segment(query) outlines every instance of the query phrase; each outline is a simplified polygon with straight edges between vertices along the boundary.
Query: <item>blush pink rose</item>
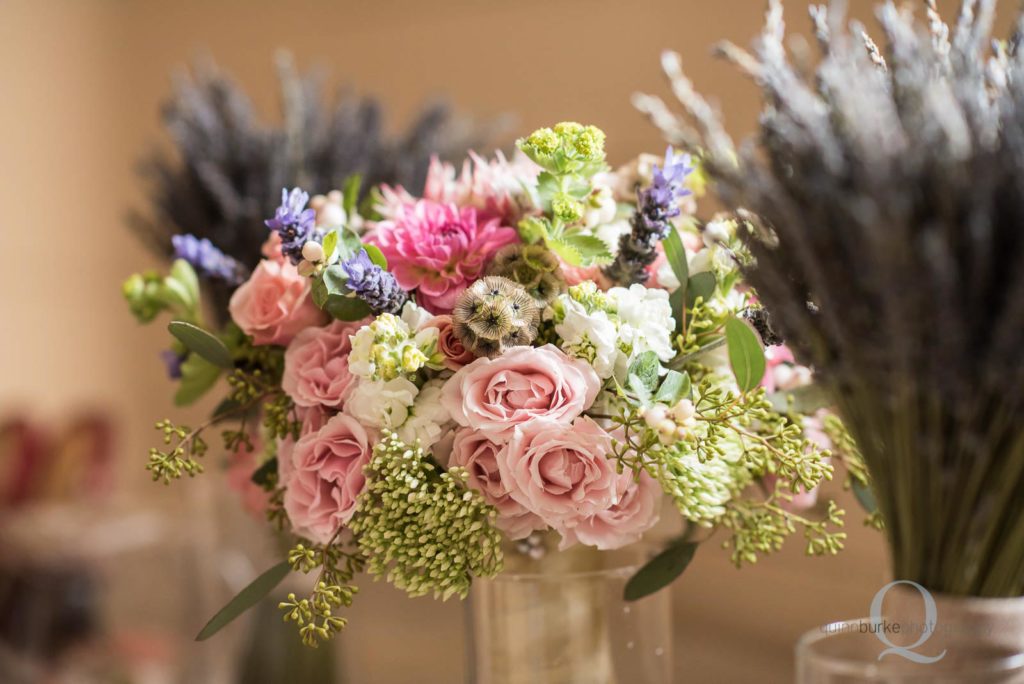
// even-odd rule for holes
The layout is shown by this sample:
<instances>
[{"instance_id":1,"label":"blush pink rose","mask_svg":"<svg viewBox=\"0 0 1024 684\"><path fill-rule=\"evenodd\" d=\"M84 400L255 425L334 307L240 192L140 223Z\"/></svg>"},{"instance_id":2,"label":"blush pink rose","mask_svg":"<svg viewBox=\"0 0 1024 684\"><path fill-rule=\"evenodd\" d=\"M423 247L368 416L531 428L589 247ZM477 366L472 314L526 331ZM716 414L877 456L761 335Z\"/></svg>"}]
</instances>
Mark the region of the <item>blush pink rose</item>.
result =
<instances>
[{"instance_id":1,"label":"blush pink rose","mask_svg":"<svg viewBox=\"0 0 1024 684\"><path fill-rule=\"evenodd\" d=\"M558 530L563 537L559 548L564 549L577 542L603 550L615 549L638 541L643 533L658 523L662 493L660 485L644 471L637 480L632 472L627 471L617 477L616 489L617 499L610 507L583 518L571 526L566 526Z\"/></svg>"},{"instance_id":2,"label":"blush pink rose","mask_svg":"<svg viewBox=\"0 0 1024 684\"><path fill-rule=\"evenodd\" d=\"M252 516L258 518L263 518L268 505L270 495L263 487L252 481L252 476L258 467L256 456L262 449L258 434L252 434L250 438L253 446L252 450L247 449L244 445L240 445L229 457L226 478L228 487L239 495L244 509Z\"/></svg>"},{"instance_id":3,"label":"blush pink rose","mask_svg":"<svg viewBox=\"0 0 1024 684\"><path fill-rule=\"evenodd\" d=\"M498 510L497 526L512 539L523 539L536 530L545 529L546 525L541 519L511 497L507 484L503 481L498 468L498 460L505 457L500 454L504 447L489 440L485 435L467 428L460 428L455 433L448 465L464 467L469 473L468 486L481 492L483 498Z\"/></svg>"},{"instance_id":4,"label":"blush pink rose","mask_svg":"<svg viewBox=\"0 0 1024 684\"><path fill-rule=\"evenodd\" d=\"M229 309L233 320L245 333L253 337L253 343L257 345L275 344L286 345L304 328L326 323L326 315L315 306L310 297L308 279L302 277L290 263L262 260L248 280L235 291L229 302Z\"/></svg>"},{"instance_id":5,"label":"blush pink rose","mask_svg":"<svg viewBox=\"0 0 1024 684\"><path fill-rule=\"evenodd\" d=\"M363 470L370 460L373 436L353 418L345 414L337 414L327 420L320 429L303 435L295 444L288 455L290 462L284 498L284 507L295 533L318 543L328 543L340 528L350 520L355 511L356 499L365 487L366 479Z\"/></svg>"},{"instance_id":6,"label":"blush pink rose","mask_svg":"<svg viewBox=\"0 0 1024 684\"><path fill-rule=\"evenodd\" d=\"M452 324L452 319L450 315L445 314L436 316L426 321L420 328L438 328L438 349L444 356L444 362L446 367L451 370L456 371L475 360L476 356L471 352L467 350L461 340L455 335Z\"/></svg>"},{"instance_id":7,"label":"blush pink rose","mask_svg":"<svg viewBox=\"0 0 1024 684\"><path fill-rule=\"evenodd\" d=\"M355 334L369 319L356 322L336 321L325 327L311 327L301 331L288 346L284 358L285 365L282 380L282 387L296 405L302 407L325 406L340 408L355 383L355 377L349 372L348 357L351 350L350 336Z\"/></svg>"},{"instance_id":8,"label":"blush pink rose","mask_svg":"<svg viewBox=\"0 0 1024 684\"><path fill-rule=\"evenodd\" d=\"M495 359L479 358L455 373L444 386L442 402L457 424L481 431L499 443L508 438L516 428L536 419L542 419L555 424L566 426L592 405L601 386L601 381L594 369L584 361L571 358L552 344L537 348L526 346L514 347Z\"/></svg>"},{"instance_id":9,"label":"blush pink rose","mask_svg":"<svg viewBox=\"0 0 1024 684\"><path fill-rule=\"evenodd\" d=\"M479 220L476 209L424 200L400 207L393 219L379 222L370 238L381 250L387 259L390 271L404 290L417 290L417 303L433 313L451 313L458 297L468 285L479 278L490 259L500 247L519 241L517 229L500 225L499 219Z\"/></svg>"},{"instance_id":10,"label":"blush pink rose","mask_svg":"<svg viewBox=\"0 0 1024 684\"><path fill-rule=\"evenodd\" d=\"M501 452L498 463L501 480L509 487L511 497L556 530L577 526L582 520L613 507L619 496L619 476L614 462L608 458L612 448L611 436L591 419L585 416L569 426L540 420L516 429L505 450Z\"/></svg>"}]
</instances>

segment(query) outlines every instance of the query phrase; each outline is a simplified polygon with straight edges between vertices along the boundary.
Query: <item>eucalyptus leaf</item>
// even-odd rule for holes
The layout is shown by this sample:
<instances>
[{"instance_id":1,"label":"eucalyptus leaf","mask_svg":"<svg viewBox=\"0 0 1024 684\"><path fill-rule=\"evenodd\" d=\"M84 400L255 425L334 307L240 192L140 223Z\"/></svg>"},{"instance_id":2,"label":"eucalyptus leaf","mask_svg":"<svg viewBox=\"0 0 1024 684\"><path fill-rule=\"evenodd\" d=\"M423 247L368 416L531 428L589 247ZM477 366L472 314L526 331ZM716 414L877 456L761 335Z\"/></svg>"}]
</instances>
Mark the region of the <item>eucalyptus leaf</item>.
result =
<instances>
[{"instance_id":1,"label":"eucalyptus leaf","mask_svg":"<svg viewBox=\"0 0 1024 684\"><path fill-rule=\"evenodd\" d=\"M716 283L714 274L710 272L703 272L692 275L689 279L686 291L687 304L692 308L698 297L702 298L704 302L708 301L715 291Z\"/></svg>"},{"instance_id":2,"label":"eucalyptus leaf","mask_svg":"<svg viewBox=\"0 0 1024 684\"><path fill-rule=\"evenodd\" d=\"M218 367L228 369L233 368L233 362L231 354L226 345L215 335L193 324L183 321L171 321L168 325L168 331L190 351L202 357L209 362Z\"/></svg>"},{"instance_id":3,"label":"eucalyptus leaf","mask_svg":"<svg viewBox=\"0 0 1024 684\"><path fill-rule=\"evenodd\" d=\"M652 351L646 351L636 356L630 364L627 371L627 375L631 376L635 375L643 384L646 389L649 393L653 392L657 388L660 370L660 364L656 353Z\"/></svg>"},{"instance_id":4,"label":"eucalyptus leaf","mask_svg":"<svg viewBox=\"0 0 1024 684\"><path fill-rule=\"evenodd\" d=\"M856 478L852 478L852 490L857 500L866 512L873 514L877 512L877 502L873 492L869 487Z\"/></svg>"},{"instance_id":5,"label":"eucalyptus leaf","mask_svg":"<svg viewBox=\"0 0 1024 684\"><path fill-rule=\"evenodd\" d=\"M727 320L725 326L729 360L739 389L744 392L751 391L759 385L764 376L766 368L766 361L763 348L755 331L746 323L734 317Z\"/></svg>"},{"instance_id":6,"label":"eucalyptus leaf","mask_svg":"<svg viewBox=\"0 0 1024 684\"><path fill-rule=\"evenodd\" d=\"M692 560L699 544L683 539L678 539L642 567L627 583L624 590L624 600L629 601L635 601L655 593L670 584L683 573Z\"/></svg>"},{"instance_id":7,"label":"eucalyptus leaf","mask_svg":"<svg viewBox=\"0 0 1024 684\"><path fill-rule=\"evenodd\" d=\"M371 261L372 262L381 268L386 270L388 265L387 259L382 252L377 246L363 243L362 247L366 252Z\"/></svg>"},{"instance_id":8,"label":"eucalyptus leaf","mask_svg":"<svg viewBox=\"0 0 1024 684\"><path fill-rule=\"evenodd\" d=\"M669 234L662 242L665 252L667 260L672 270L682 287L685 289L690 278L687 259L685 249L681 240L681 236L677 230L671 229Z\"/></svg>"},{"instance_id":9,"label":"eucalyptus leaf","mask_svg":"<svg viewBox=\"0 0 1024 684\"><path fill-rule=\"evenodd\" d=\"M691 386L691 381L688 373L683 373L673 370L669 370L660 385L657 392L654 397L654 401L665 404L669 406L673 406L681 400L690 396Z\"/></svg>"},{"instance_id":10,"label":"eucalyptus leaf","mask_svg":"<svg viewBox=\"0 0 1024 684\"><path fill-rule=\"evenodd\" d=\"M282 561L262 574L240 592L215 614L196 636L196 641L204 641L215 634L265 597L291 572L291 565L286 561Z\"/></svg>"},{"instance_id":11,"label":"eucalyptus leaf","mask_svg":"<svg viewBox=\"0 0 1024 684\"><path fill-rule=\"evenodd\" d=\"M181 365L181 378L178 389L174 397L175 406L184 406L193 403L214 386L220 375L222 369L212 364L196 353L190 353Z\"/></svg>"}]
</instances>

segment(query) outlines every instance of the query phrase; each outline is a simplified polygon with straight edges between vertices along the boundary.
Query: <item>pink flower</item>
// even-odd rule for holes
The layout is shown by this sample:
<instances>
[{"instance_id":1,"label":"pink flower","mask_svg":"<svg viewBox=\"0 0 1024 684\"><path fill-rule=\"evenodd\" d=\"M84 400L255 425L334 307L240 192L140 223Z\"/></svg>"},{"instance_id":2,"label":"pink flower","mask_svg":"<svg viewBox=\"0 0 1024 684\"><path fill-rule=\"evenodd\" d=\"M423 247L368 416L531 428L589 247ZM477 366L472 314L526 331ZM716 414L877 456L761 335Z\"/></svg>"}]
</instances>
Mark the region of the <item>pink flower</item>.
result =
<instances>
[{"instance_id":1,"label":"pink flower","mask_svg":"<svg viewBox=\"0 0 1024 684\"><path fill-rule=\"evenodd\" d=\"M618 476L616 485L617 501L609 507L580 520L573 526L558 529L563 537L559 548L564 549L577 542L604 550L615 549L638 541L642 534L654 526L658 522L662 491L660 485L644 471L637 480L632 472L627 471Z\"/></svg>"},{"instance_id":2,"label":"pink flower","mask_svg":"<svg viewBox=\"0 0 1024 684\"><path fill-rule=\"evenodd\" d=\"M577 285L586 281L594 281L600 290L604 291L610 289L613 284L604 274L601 266L573 266L561 260L561 271L566 282L570 286Z\"/></svg>"},{"instance_id":3,"label":"pink flower","mask_svg":"<svg viewBox=\"0 0 1024 684\"><path fill-rule=\"evenodd\" d=\"M370 460L373 437L355 419L345 414L337 414L329 419L319 430L303 435L290 451L290 469L284 497L284 507L295 533L318 543L328 543L340 528L350 520L355 511L356 500L367 482L363 470Z\"/></svg>"},{"instance_id":4,"label":"pink flower","mask_svg":"<svg viewBox=\"0 0 1024 684\"><path fill-rule=\"evenodd\" d=\"M297 407L296 411L300 422L299 438L319 430L333 414L326 411L323 407L307 408ZM281 484L287 486L290 477L293 470L291 455L294 450L296 441L289 436L278 440L277 445L278 467L278 476Z\"/></svg>"},{"instance_id":5,"label":"pink flower","mask_svg":"<svg viewBox=\"0 0 1024 684\"><path fill-rule=\"evenodd\" d=\"M611 436L587 416L568 426L541 420L516 429L506 448L497 460L501 480L509 487L510 496L553 528L562 530L576 526L582 521L615 505L619 495L619 476L614 462L608 458L612 448Z\"/></svg>"},{"instance_id":6,"label":"pink flower","mask_svg":"<svg viewBox=\"0 0 1024 684\"><path fill-rule=\"evenodd\" d=\"M531 532L547 527L541 519L511 497L508 486L502 479L499 471L498 460L505 457L501 453L504 447L489 440L485 435L467 428L459 428L455 434L448 466L459 466L465 468L469 474L468 486L481 492L485 500L496 508L498 512L497 526L509 535L510 539L521 539L527 537Z\"/></svg>"},{"instance_id":7,"label":"pink flower","mask_svg":"<svg viewBox=\"0 0 1024 684\"><path fill-rule=\"evenodd\" d=\"M282 242L280 234L274 231L271 231L261 247L261 253L266 259L278 262L284 262L287 260L282 251Z\"/></svg>"},{"instance_id":8,"label":"pink flower","mask_svg":"<svg viewBox=\"0 0 1024 684\"><path fill-rule=\"evenodd\" d=\"M317 308L310 298L308 280L299 275L292 264L262 259L248 280L235 291L230 300L229 309L233 319L245 333L253 337L253 344L260 345L272 344L287 345L299 331L310 326L321 325L326 321L326 315Z\"/></svg>"},{"instance_id":9,"label":"pink flower","mask_svg":"<svg viewBox=\"0 0 1024 684\"><path fill-rule=\"evenodd\" d=\"M281 386L299 407L311 407L320 405L340 408L354 384L356 378L349 372L348 357L351 347L350 337L370 320L347 322L336 321L326 327L311 327L300 332L288 346L284 358L285 364Z\"/></svg>"},{"instance_id":10,"label":"pink flower","mask_svg":"<svg viewBox=\"0 0 1024 684\"><path fill-rule=\"evenodd\" d=\"M558 425L567 426L594 402L602 382L594 370L586 361L571 358L552 344L537 348L525 346L515 347L495 359L479 358L461 369L445 384L441 401L458 424L478 430L499 442L508 438L516 428L536 419L542 419Z\"/></svg>"},{"instance_id":11,"label":"pink flower","mask_svg":"<svg viewBox=\"0 0 1024 684\"><path fill-rule=\"evenodd\" d=\"M250 436L254 449L248 450L243 444L230 455L226 474L227 486L239 495L244 509L254 517L262 518L267 508L269 501L269 493L259 485L252 481L252 476L258 467L256 456L261 450L261 445L257 433Z\"/></svg>"},{"instance_id":12,"label":"pink flower","mask_svg":"<svg viewBox=\"0 0 1024 684\"><path fill-rule=\"evenodd\" d=\"M462 342L455 334L452 325L452 319L450 315L445 314L433 317L420 326L420 330L433 327L438 329L438 349L444 356L444 362L446 367L451 370L456 371L475 360L476 356L465 348Z\"/></svg>"},{"instance_id":13,"label":"pink flower","mask_svg":"<svg viewBox=\"0 0 1024 684\"><path fill-rule=\"evenodd\" d=\"M433 313L450 313L458 297L469 284L480 277L488 261L498 249L519 239L515 228L501 226L497 218L478 223L476 209L421 200L400 210L393 220L378 222L372 239L387 257L390 270L404 289L418 291L417 301Z\"/></svg>"}]
</instances>

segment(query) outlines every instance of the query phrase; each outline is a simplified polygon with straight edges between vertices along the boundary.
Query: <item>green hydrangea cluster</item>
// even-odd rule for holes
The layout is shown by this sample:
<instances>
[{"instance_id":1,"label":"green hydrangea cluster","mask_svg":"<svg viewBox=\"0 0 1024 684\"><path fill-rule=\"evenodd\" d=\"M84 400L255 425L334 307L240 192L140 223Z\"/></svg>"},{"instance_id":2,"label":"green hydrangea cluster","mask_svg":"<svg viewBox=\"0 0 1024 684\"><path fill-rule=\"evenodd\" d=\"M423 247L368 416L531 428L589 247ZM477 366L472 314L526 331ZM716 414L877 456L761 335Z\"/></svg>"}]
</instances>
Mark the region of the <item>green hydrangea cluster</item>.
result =
<instances>
[{"instance_id":1,"label":"green hydrangea cluster","mask_svg":"<svg viewBox=\"0 0 1024 684\"><path fill-rule=\"evenodd\" d=\"M370 481L358 500L356 513L349 525L367 562L367 571L378 578L383 577L412 596L431 595L445 599L457 594L464 599L474 577L492 577L502 570L501 534L494 526L496 512L477 492L466 487L467 473L461 467L440 472L421 448L410 446L388 432L375 448L369 467Z\"/></svg>"}]
</instances>

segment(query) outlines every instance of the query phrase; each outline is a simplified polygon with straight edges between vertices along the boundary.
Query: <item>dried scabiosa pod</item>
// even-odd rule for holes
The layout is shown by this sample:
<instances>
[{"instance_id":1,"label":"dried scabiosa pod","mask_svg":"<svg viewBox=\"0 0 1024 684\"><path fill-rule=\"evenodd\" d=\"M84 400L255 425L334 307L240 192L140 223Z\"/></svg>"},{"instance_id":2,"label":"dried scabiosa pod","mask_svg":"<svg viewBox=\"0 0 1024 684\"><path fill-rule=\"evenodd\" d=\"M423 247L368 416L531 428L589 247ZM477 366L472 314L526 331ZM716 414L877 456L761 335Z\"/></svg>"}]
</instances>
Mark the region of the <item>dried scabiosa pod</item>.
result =
<instances>
[{"instance_id":1,"label":"dried scabiosa pod","mask_svg":"<svg viewBox=\"0 0 1024 684\"><path fill-rule=\"evenodd\" d=\"M845 19L842 2L812 9L811 15L822 58L812 72L795 65L787 53L781 1L770 0L765 29L750 52L727 43L719 53L752 77L764 93L757 142L737 149L714 109L683 73L678 55L665 54L662 64L683 114L674 113L660 98L641 95L634 100L671 142L697 152L723 204L750 209L767 229L743 235L755 261L746 274L788 344L828 388L866 461L891 548L892 576L916 581L936 592L978 596L1024 595L1024 368L1019 352L1024 345L1024 160L1024 55L1019 39L991 40L996 0L964 0L955 25L946 25L932 0L926 0L923 19L889 1L877 9L880 41L871 40L863 26Z\"/></svg>"},{"instance_id":2,"label":"dried scabiosa pod","mask_svg":"<svg viewBox=\"0 0 1024 684\"><path fill-rule=\"evenodd\" d=\"M558 258L543 245L514 244L508 245L497 252L487 272L488 275L505 277L521 285L542 307L567 290L566 282L561 270Z\"/></svg>"},{"instance_id":3,"label":"dried scabiosa pod","mask_svg":"<svg viewBox=\"0 0 1024 684\"><path fill-rule=\"evenodd\" d=\"M453 311L453 331L467 349L478 356L495 357L510 347L529 344L536 338L540 321L540 310L535 301L522 286L505 277L488 276L477 281L461 294Z\"/></svg>"}]
</instances>

